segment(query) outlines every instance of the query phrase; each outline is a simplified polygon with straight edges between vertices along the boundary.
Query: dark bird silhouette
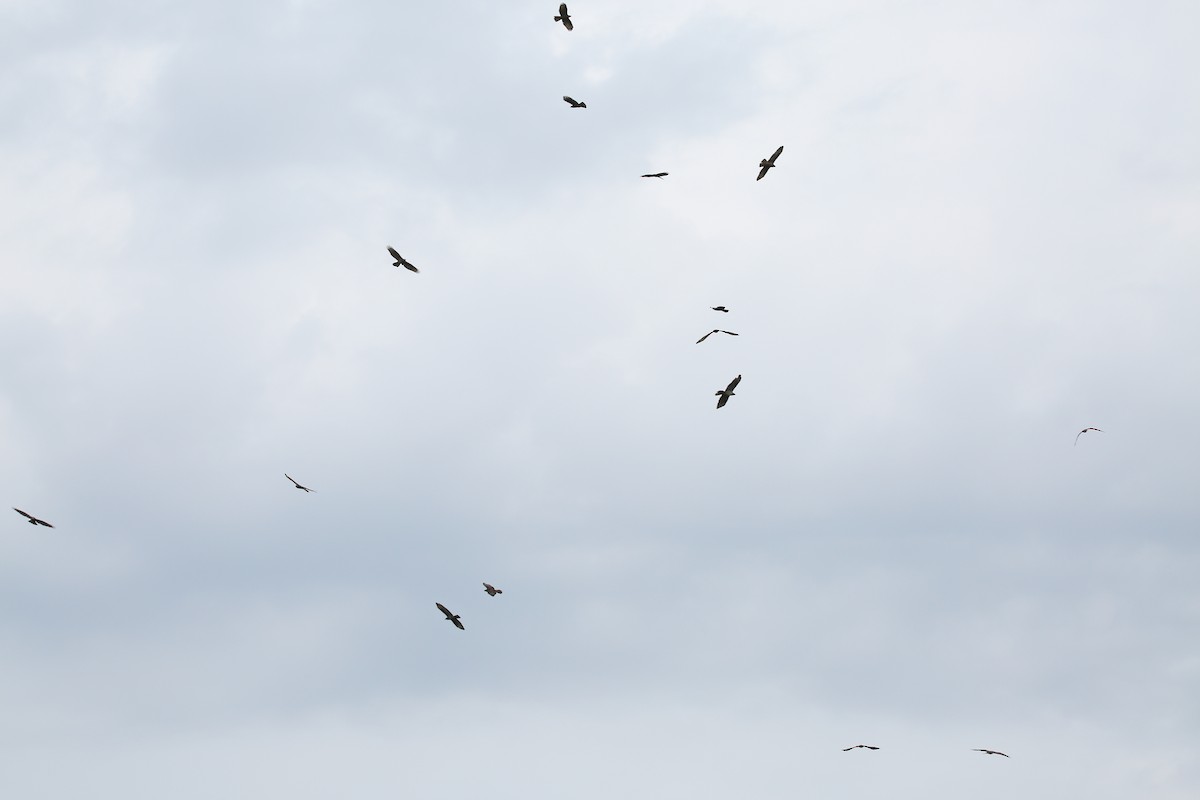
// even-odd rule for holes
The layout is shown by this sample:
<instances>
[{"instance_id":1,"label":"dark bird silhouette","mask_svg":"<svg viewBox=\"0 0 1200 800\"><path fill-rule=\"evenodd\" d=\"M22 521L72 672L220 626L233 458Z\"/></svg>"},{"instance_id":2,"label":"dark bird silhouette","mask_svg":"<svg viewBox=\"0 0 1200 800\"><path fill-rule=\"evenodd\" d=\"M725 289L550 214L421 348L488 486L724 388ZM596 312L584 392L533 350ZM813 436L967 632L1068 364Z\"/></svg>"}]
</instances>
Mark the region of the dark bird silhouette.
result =
<instances>
[{"instance_id":1,"label":"dark bird silhouette","mask_svg":"<svg viewBox=\"0 0 1200 800\"><path fill-rule=\"evenodd\" d=\"M986 754L1002 756L1008 758L1010 757L1007 754L997 751L986 749L974 748L973 751L981 752Z\"/></svg>"},{"instance_id":2,"label":"dark bird silhouette","mask_svg":"<svg viewBox=\"0 0 1200 800\"><path fill-rule=\"evenodd\" d=\"M564 101L570 104L571 108L587 108L586 102L579 102L568 96L563 96Z\"/></svg>"},{"instance_id":3,"label":"dark bird silhouette","mask_svg":"<svg viewBox=\"0 0 1200 800\"><path fill-rule=\"evenodd\" d=\"M718 333L724 333L729 335L738 336L739 334L733 332L716 329L714 329L700 338L696 343L698 344L703 342L713 334Z\"/></svg>"},{"instance_id":4,"label":"dark bird silhouette","mask_svg":"<svg viewBox=\"0 0 1200 800\"><path fill-rule=\"evenodd\" d=\"M724 390L720 390L715 393L718 398L716 408L719 409L725 405L730 397L734 396L734 390L741 381L742 377L740 374L732 380Z\"/></svg>"},{"instance_id":5,"label":"dark bird silhouette","mask_svg":"<svg viewBox=\"0 0 1200 800\"><path fill-rule=\"evenodd\" d=\"M780 146L769 159L764 159L760 161L760 170L756 179L757 180L761 180L767 173L770 169L776 166L775 162L783 150L783 146Z\"/></svg>"},{"instance_id":6,"label":"dark bird silhouette","mask_svg":"<svg viewBox=\"0 0 1200 800\"><path fill-rule=\"evenodd\" d=\"M31 515L21 510L14 507L13 510L26 518L29 524L45 526L46 527L53 528L54 526L47 522Z\"/></svg>"},{"instance_id":7,"label":"dark bird silhouette","mask_svg":"<svg viewBox=\"0 0 1200 800\"><path fill-rule=\"evenodd\" d=\"M661 179L668 175L668 172L659 172L661 173L644 174L639 177L646 178L657 178Z\"/></svg>"},{"instance_id":8,"label":"dark bird silhouette","mask_svg":"<svg viewBox=\"0 0 1200 800\"><path fill-rule=\"evenodd\" d=\"M561 21L564 27L569 31L573 30L573 24L568 12L567 5L563 2L559 7L559 15L554 17L554 21Z\"/></svg>"},{"instance_id":9,"label":"dark bird silhouette","mask_svg":"<svg viewBox=\"0 0 1200 800\"><path fill-rule=\"evenodd\" d=\"M316 491L300 484L288 475L285 472L285 477L294 484L295 488L302 490L309 493L315 492Z\"/></svg>"},{"instance_id":10,"label":"dark bird silhouette","mask_svg":"<svg viewBox=\"0 0 1200 800\"><path fill-rule=\"evenodd\" d=\"M843 748L843 752L847 752L854 749L859 748L863 748L871 750L876 750L880 749L879 747L862 744L858 744L847 748Z\"/></svg>"},{"instance_id":11,"label":"dark bird silhouette","mask_svg":"<svg viewBox=\"0 0 1200 800\"><path fill-rule=\"evenodd\" d=\"M722 305L723 306L711 307L711 310L728 313L729 309Z\"/></svg>"},{"instance_id":12,"label":"dark bird silhouette","mask_svg":"<svg viewBox=\"0 0 1200 800\"><path fill-rule=\"evenodd\" d=\"M483 584L485 592L491 596L495 596L504 592L485 582Z\"/></svg>"},{"instance_id":13,"label":"dark bird silhouette","mask_svg":"<svg viewBox=\"0 0 1200 800\"><path fill-rule=\"evenodd\" d=\"M406 260L393 248L389 245L388 251L396 260L393 266L398 267L403 266L415 273L419 272L418 268Z\"/></svg>"},{"instance_id":14,"label":"dark bird silhouette","mask_svg":"<svg viewBox=\"0 0 1200 800\"><path fill-rule=\"evenodd\" d=\"M1077 446L1078 438L1088 431L1105 432L1100 429L1093 427L1086 427L1079 432L1076 437L1075 442Z\"/></svg>"},{"instance_id":15,"label":"dark bird silhouette","mask_svg":"<svg viewBox=\"0 0 1200 800\"><path fill-rule=\"evenodd\" d=\"M444 606L439 602L435 604L439 610L444 614L447 620L452 622L459 630L466 630L460 619L460 615L453 614Z\"/></svg>"}]
</instances>

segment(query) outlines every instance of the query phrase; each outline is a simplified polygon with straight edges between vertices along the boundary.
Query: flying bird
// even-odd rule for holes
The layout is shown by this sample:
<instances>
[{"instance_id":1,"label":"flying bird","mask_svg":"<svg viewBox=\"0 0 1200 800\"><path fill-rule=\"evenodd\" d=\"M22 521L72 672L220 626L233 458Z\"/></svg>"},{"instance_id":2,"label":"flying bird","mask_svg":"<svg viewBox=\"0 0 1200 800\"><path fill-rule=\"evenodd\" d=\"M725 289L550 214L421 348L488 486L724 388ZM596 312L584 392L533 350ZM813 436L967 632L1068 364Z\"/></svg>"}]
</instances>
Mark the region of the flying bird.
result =
<instances>
[{"instance_id":1,"label":"flying bird","mask_svg":"<svg viewBox=\"0 0 1200 800\"><path fill-rule=\"evenodd\" d=\"M568 13L567 5L563 2L559 7L559 15L554 17L554 21L561 21L564 27L569 31L573 30L573 24Z\"/></svg>"},{"instance_id":2,"label":"flying bird","mask_svg":"<svg viewBox=\"0 0 1200 800\"><path fill-rule=\"evenodd\" d=\"M843 752L847 752L854 749L859 748L863 748L871 750L876 750L880 749L879 747L862 744L858 744L847 748L843 748Z\"/></svg>"},{"instance_id":3,"label":"flying bird","mask_svg":"<svg viewBox=\"0 0 1200 800\"><path fill-rule=\"evenodd\" d=\"M739 334L732 332L718 329L714 329L700 338L696 343L698 344L704 341L713 334L718 333L724 333L729 335L738 336Z\"/></svg>"},{"instance_id":4,"label":"flying bird","mask_svg":"<svg viewBox=\"0 0 1200 800\"><path fill-rule=\"evenodd\" d=\"M571 108L587 108L586 102L579 102L568 96L563 96L563 100L568 103L569 103Z\"/></svg>"},{"instance_id":5,"label":"flying bird","mask_svg":"<svg viewBox=\"0 0 1200 800\"><path fill-rule=\"evenodd\" d=\"M415 273L419 272L418 268L403 258L393 247L389 246L388 251L396 260L393 266L398 267L403 266Z\"/></svg>"},{"instance_id":6,"label":"flying bird","mask_svg":"<svg viewBox=\"0 0 1200 800\"><path fill-rule=\"evenodd\" d=\"M723 306L711 307L711 310L728 313L729 309L722 305Z\"/></svg>"},{"instance_id":7,"label":"flying bird","mask_svg":"<svg viewBox=\"0 0 1200 800\"><path fill-rule=\"evenodd\" d=\"M646 178L657 178L661 179L668 175L668 172L658 172L660 173L644 174L639 177Z\"/></svg>"},{"instance_id":8,"label":"flying bird","mask_svg":"<svg viewBox=\"0 0 1200 800\"><path fill-rule=\"evenodd\" d=\"M491 596L495 596L504 592L485 582L483 584L485 592Z\"/></svg>"},{"instance_id":9,"label":"flying bird","mask_svg":"<svg viewBox=\"0 0 1200 800\"><path fill-rule=\"evenodd\" d=\"M780 146L769 159L764 159L760 161L760 170L756 179L757 180L761 180L771 168L775 167L776 160L783 151L783 146Z\"/></svg>"},{"instance_id":10,"label":"flying bird","mask_svg":"<svg viewBox=\"0 0 1200 800\"><path fill-rule=\"evenodd\" d=\"M26 518L29 524L45 526L46 527L53 528L54 526L47 522L31 515L21 510L14 507L13 510Z\"/></svg>"},{"instance_id":11,"label":"flying bird","mask_svg":"<svg viewBox=\"0 0 1200 800\"><path fill-rule=\"evenodd\" d=\"M454 624L459 630L466 630L460 619L460 615L453 614L443 605L438 601L435 606L444 614L446 619Z\"/></svg>"},{"instance_id":12,"label":"flying bird","mask_svg":"<svg viewBox=\"0 0 1200 800\"><path fill-rule=\"evenodd\" d=\"M730 397L734 396L734 390L741 381L742 377L740 373L736 378L732 380L724 390L720 390L715 393L719 398L716 407L718 409L722 408L727 402Z\"/></svg>"},{"instance_id":13,"label":"flying bird","mask_svg":"<svg viewBox=\"0 0 1200 800\"><path fill-rule=\"evenodd\" d=\"M316 492L315 491L307 487L300 484L288 475L285 472L285 477L294 484L295 488L302 490L308 493Z\"/></svg>"},{"instance_id":14,"label":"flying bird","mask_svg":"<svg viewBox=\"0 0 1200 800\"><path fill-rule=\"evenodd\" d=\"M1086 427L1079 432L1076 437L1075 444L1076 445L1080 436L1089 431L1105 432L1100 429L1093 427Z\"/></svg>"},{"instance_id":15,"label":"flying bird","mask_svg":"<svg viewBox=\"0 0 1200 800\"><path fill-rule=\"evenodd\" d=\"M974 748L973 751L981 752L986 754L1003 756L1009 758L1007 754L997 751L986 749Z\"/></svg>"}]
</instances>

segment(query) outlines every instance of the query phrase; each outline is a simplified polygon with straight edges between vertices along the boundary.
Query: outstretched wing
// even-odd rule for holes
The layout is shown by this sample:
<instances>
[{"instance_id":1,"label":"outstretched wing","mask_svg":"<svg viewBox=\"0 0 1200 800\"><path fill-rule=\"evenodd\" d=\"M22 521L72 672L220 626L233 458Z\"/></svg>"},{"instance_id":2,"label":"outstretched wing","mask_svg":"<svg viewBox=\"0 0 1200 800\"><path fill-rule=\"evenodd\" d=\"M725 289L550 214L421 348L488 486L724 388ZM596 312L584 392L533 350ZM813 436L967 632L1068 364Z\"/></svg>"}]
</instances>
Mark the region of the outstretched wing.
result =
<instances>
[{"instance_id":1,"label":"outstretched wing","mask_svg":"<svg viewBox=\"0 0 1200 800\"><path fill-rule=\"evenodd\" d=\"M740 374L736 377L730 382L725 391L731 394L741 381L742 377Z\"/></svg>"},{"instance_id":2,"label":"outstretched wing","mask_svg":"<svg viewBox=\"0 0 1200 800\"><path fill-rule=\"evenodd\" d=\"M456 617L451 617L450 620L457 628L461 630L465 630L465 627L460 620Z\"/></svg>"},{"instance_id":3,"label":"outstretched wing","mask_svg":"<svg viewBox=\"0 0 1200 800\"><path fill-rule=\"evenodd\" d=\"M14 507L13 510L30 520L35 520L36 518L26 512L23 511Z\"/></svg>"},{"instance_id":4,"label":"outstretched wing","mask_svg":"<svg viewBox=\"0 0 1200 800\"><path fill-rule=\"evenodd\" d=\"M444 605L439 602L434 603L440 611L445 615L447 619L453 619L453 615Z\"/></svg>"},{"instance_id":5,"label":"outstretched wing","mask_svg":"<svg viewBox=\"0 0 1200 800\"><path fill-rule=\"evenodd\" d=\"M696 342L697 344L701 343L714 333L718 332L717 330L713 330L703 336Z\"/></svg>"},{"instance_id":6,"label":"outstretched wing","mask_svg":"<svg viewBox=\"0 0 1200 800\"><path fill-rule=\"evenodd\" d=\"M761 167L760 171L757 176L756 180L761 180L767 173L771 167L770 165L765 165Z\"/></svg>"},{"instance_id":7,"label":"outstretched wing","mask_svg":"<svg viewBox=\"0 0 1200 800\"><path fill-rule=\"evenodd\" d=\"M419 272L418 268L406 260L400 257L400 263L409 270L415 273Z\"/></svg>"},{"instance_id":8,"label":"outstretched wing","mask_svg":"<svg viewBox=\"0 0 1200 800\"><path fill-rule=\"evenodd\" d=\"M734 332L723 330L719 331L719 332L730 335L736 336L740 335Z\"/></svg>"},{"instance_id":9,"label":"outstretched wing","mask_svg":"<svg viewBox=\"0 0 1200 800\"><path fill-rule=\"evenodd\" d=\"M392 247L388 245L388 251L392 257L398 261L402 261L403 260L399 253Z\"/></svg>"},{"instance_id":10,"label":"outstretched wing","mask_svg":"<svg viewBox=\"0 0 1200 800\"><path fill-rule=\"evenodd\" d=\"M782 152L785 147L781 146L771 155L767 162L773 166L774 166L776 160Z\"/></svg>"}]
</instances>

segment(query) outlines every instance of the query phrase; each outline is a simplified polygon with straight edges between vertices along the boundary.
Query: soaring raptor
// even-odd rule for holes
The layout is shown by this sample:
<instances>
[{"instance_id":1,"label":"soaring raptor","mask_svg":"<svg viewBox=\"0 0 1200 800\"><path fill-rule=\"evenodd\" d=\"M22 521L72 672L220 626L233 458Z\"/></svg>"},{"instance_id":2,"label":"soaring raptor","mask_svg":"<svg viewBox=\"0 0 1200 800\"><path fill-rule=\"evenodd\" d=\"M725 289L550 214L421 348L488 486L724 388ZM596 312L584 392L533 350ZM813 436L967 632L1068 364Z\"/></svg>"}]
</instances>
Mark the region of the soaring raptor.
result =
<instances>
[{"instance_id":1,"label":"soaring raptor","mask_svg":"<svg viewBox=\"0 0 1200 800\"><path fill-rule=\"evenodd\" d=\"M459 630L466 630L460 619L460 615L454 614L438 601L435 606L444 614L446 619L454 624Z\"/></svg>"},{"instance_id":2,"label":"soaring raptor","mask_svg":"<svg viewBox=\"0 0 1200 800\"><path fill-rule=\"evenodd\" d=\"M740 374L732 380L724 390L720 390L715 393L718 398L716 408L719 409L725 405L730 397L734 396L734 390L741 381L742 377Z\"/></svg>"},{"instance_id":3,"label":"soaring raptor","mask_svg":"<svg viewBox=\"0 0 1200 800\"><path fill-rule=\"evenodd\" d=\"M767 173L770 169L776 166L776 160L782 152L784 148L781 145L770 157L769 159L762 159L760 162L760 170L756 179L757 180L761 180Z\"/></svg>"}]
</instances>

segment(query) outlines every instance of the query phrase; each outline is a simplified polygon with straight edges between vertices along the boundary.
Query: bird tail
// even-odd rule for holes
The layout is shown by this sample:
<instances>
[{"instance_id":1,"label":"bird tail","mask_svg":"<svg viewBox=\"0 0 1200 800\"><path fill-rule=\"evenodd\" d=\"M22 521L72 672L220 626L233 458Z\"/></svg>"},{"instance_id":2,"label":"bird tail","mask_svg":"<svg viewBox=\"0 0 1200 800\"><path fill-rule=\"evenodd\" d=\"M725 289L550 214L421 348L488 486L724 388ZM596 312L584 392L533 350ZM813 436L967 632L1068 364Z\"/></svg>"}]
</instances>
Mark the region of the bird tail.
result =
<instances>
[{"instance_id":1,"label":"bird tail","mask_svg":"<svg viewBox=\"0 0 1200 800\"><path fill-rule=\"evenodd\" d=\"M555 15L557 16L554 17L554 21L561 21L563 17Z\"/></svg>"}]
</instances>

